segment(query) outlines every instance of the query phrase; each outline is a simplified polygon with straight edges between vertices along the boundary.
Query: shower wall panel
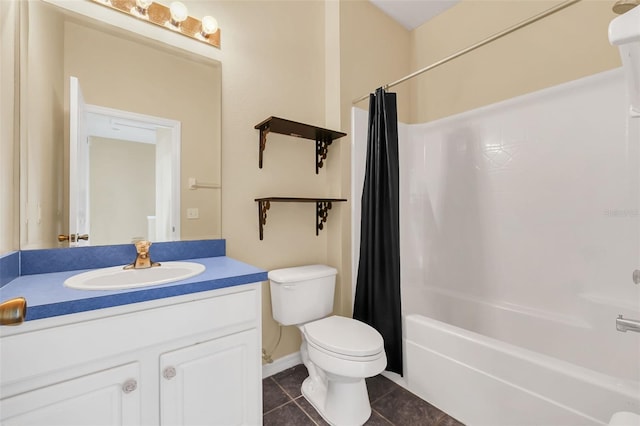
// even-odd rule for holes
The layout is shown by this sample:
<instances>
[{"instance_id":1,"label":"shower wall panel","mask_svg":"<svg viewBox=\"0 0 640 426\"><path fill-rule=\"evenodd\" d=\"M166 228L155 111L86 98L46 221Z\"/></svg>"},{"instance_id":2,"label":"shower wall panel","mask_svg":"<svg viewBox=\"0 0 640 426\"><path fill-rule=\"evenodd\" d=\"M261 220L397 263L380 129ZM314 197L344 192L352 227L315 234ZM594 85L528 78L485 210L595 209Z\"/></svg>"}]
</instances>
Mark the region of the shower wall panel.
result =
<instances>
[{"instance_id":1,"label":"shower wall panel","mask_svg":"<svg viewBox=\"0 0 640 426\"><path fill-rule=\"evenodd\" d=\"M603 360L604 356L588 355L596 347L611 345L623 353L638 352L637 337L615 331L616 314L640 318L640 287L632 282L631 274L638 266L640 232L638 154L640 120L629 117L622 70L614 70L429 123L401 126L400 140L401 206L401 246L403 313L420 314L619 377L639 377L640 371L622 371L631 364ZM354 110L353 199L360 197L366 139L366 113ZM354 202L354 272L357 267L359 220L358 206Z\"/></svg>"}]
</instances>

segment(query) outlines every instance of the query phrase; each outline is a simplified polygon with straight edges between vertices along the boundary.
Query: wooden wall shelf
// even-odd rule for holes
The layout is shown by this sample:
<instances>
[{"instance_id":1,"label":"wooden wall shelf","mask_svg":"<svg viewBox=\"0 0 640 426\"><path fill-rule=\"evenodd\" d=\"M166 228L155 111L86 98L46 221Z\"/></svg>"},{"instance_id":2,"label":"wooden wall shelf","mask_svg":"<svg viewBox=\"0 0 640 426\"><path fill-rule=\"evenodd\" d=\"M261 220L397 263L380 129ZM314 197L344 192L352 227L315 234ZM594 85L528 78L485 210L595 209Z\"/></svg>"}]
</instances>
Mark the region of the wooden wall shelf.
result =
<instances>
[{"instance_id":1,"label":"wooden wall shelf","mask_svg":"<svg viewBox=\"0 0 640 426\"><path fill-rule=\"evenodd\" d=\"M318 174L319 170L323 165L328 151L328 147L334 140L346 136L346 133L341 132L318 127L272 116L258 124L254 128L260 130L259 139L259 168L262 168L263 162L263 153L266 147L266 138L268 133L272 132L310 140L315 140L316 144L316 174Z\"/></svg>"},{"instance_id":2,"label":"wooden wall shelf","mask_svg":"<svg viewBox=\"0 0 640 426\"><path fill-rule=\"evenodd\" d=\"M264 198L256 198L255 201L258 202L259 228L259 234L260 240L263 240L263 228L266 223L267 211L269 210L271 202L283 202L306 203L316 203L316 235L319 235L319 231L322 230L327 219L328 212L332 207L332 202L346 202L346 199L332 198L308 198L286 197L266 197Z\"/></svg>"}]
</instances>

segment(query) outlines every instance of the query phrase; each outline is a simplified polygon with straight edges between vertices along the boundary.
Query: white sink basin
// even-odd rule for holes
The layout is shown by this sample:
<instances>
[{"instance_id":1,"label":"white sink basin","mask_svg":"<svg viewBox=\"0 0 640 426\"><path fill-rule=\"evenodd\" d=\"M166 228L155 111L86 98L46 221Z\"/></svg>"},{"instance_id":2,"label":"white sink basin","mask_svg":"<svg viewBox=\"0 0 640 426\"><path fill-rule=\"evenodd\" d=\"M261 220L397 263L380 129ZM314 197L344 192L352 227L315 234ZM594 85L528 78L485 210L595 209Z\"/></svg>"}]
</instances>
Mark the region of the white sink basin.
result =
<instances>
[{"instance_id":1,"label":"white sink basin","mask_svg":"<svg viewBox=\"0 0 640 426\"><path fill-rule=\"evenodd\" d=\"M123 266L119 266L94 270L72 276L65 281L64 285L71 288L86 290L107 290L126 289L164 284L185 279L200 274L205 270L205 266L201 264L193 262L161 262L161 266L144 269L123 269Z\"/></svg>"}]
</instances>

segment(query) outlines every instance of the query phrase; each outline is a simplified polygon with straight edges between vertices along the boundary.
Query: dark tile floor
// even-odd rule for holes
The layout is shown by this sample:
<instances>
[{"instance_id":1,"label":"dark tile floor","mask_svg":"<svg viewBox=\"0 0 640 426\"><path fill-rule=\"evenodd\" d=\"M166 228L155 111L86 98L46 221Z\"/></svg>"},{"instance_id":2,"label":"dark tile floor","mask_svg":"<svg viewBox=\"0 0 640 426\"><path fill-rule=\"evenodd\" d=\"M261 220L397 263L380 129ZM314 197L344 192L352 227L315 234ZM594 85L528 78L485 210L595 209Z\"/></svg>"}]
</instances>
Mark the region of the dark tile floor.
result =
<instances>
[{"instance_id":1,"label":"dark tile floor","mask_svg":"<svg viewBox=\"0 0 640 426\"><path fill-rule=\"evenodd\" d=\"M380 375L366 379L372 410L372 414L366 424L372 426L464 426L460 422L386 378ZM307 369L302 365L298 365L263 380L263 426L299 426L328 425L301 394L300 389L302 382L307 376Z\"/></svg>"}]
</instances>

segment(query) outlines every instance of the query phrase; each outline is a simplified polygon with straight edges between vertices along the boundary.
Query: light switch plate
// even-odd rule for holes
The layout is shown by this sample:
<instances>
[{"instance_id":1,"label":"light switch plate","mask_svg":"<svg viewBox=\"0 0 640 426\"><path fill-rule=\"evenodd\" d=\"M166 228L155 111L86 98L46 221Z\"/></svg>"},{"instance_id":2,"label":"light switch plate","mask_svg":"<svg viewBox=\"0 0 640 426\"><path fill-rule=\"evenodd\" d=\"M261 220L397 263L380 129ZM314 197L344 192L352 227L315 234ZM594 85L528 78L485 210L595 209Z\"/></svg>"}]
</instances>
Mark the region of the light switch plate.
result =
<instances>
[{"instance_id":1,"label":"light switch plate","mask_svg":"<svg viewBox=\"0 0 640 426\"><path fill-rule=\"evenodd\" d=\"M199 209L197 208L187 208L187 219L198 219L199 217Z\"/></svg>"}]
</instances>

